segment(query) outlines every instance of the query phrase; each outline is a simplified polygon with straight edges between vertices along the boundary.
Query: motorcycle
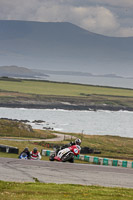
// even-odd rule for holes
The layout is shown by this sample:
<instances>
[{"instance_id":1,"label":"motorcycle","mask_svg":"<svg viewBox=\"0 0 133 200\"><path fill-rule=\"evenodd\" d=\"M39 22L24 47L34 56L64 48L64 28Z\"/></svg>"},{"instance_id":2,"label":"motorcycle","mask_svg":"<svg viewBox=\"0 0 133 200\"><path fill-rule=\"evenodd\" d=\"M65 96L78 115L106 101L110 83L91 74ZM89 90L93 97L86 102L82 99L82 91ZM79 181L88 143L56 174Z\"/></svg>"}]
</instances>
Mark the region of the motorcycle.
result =
<instances>
[{"instance_id":1,"label":"motorcycle","mask_svg":"<svg viewBox=\"0 0 133 200\"><path fill-rule=\"evenodd\" d=\"M74 161L74 156L75 156L79 155L81 148L79 145L72 145L72 146L62 149L57 152L57 156L56 154L52 154L49 158L50 161L54 161L67 162L67 161L73 163Z\"/></svg>"},{"instance_id":2,"label":"motorcycle","mask_svg":"<svg viewBox=\"0 0 133 200\"><path fill-rule=\"evenodd\" d=\"M19 159L26 159L27 161L28 157L27 154L23 152L22 154L21 152L21 156L20 154Z\"/></svg>"}]
</instances>

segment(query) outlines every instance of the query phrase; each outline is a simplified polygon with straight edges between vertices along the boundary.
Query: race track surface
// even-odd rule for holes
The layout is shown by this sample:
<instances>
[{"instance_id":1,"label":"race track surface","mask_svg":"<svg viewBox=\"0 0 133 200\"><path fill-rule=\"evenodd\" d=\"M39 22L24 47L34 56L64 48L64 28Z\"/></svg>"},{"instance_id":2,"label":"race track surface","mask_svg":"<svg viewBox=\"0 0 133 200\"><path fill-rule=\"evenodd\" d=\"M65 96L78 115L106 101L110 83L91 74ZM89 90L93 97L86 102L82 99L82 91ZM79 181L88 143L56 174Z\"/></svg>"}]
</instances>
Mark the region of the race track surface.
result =
<instances>
[{"instance_id":1,"label":"race track surface","mask_svg":"<svg viewBox=\"0 0 133 200\"><path fill-rule=\"evenodd\" d=\"M123 168L119 167L115 167L103 166L86 164L66 163L53 162L47 161L42 161L22 160L10 158L0 158L0 180L8 181L23 182L34 182L36 177L40 182L49 183L61 183L59 184L66 183L72 184L93 185L109 186L114 187L124 187L133 188L133 169Z\"/></svg>"}]
</instances>

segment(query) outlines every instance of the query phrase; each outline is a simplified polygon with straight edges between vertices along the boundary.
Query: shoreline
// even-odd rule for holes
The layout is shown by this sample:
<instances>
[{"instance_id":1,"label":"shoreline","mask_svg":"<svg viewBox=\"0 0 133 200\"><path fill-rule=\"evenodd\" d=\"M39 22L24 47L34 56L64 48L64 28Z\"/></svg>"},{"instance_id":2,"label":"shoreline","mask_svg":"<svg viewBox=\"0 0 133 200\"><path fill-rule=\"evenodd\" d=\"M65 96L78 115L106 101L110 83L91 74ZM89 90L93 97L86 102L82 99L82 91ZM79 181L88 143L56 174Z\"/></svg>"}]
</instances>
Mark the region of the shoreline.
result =
<instances>
[{"instance_id":1,"label":"shoreline","mask_svg":"<svg viewBox=\"0 0 133 200\"><path fill-rule=\"evenodd\" d=\"M129 107L117 106L101 105L86 105L70 104L65 104L61 103L57 104L49 102L49 103L40 104L34 103L0 103L0 107L13 108L19 108L36 109L56 109L71 110L88 111L95 111L99 110L116 111L133 111L133 108Z\"/></svg>"}]
</instances>

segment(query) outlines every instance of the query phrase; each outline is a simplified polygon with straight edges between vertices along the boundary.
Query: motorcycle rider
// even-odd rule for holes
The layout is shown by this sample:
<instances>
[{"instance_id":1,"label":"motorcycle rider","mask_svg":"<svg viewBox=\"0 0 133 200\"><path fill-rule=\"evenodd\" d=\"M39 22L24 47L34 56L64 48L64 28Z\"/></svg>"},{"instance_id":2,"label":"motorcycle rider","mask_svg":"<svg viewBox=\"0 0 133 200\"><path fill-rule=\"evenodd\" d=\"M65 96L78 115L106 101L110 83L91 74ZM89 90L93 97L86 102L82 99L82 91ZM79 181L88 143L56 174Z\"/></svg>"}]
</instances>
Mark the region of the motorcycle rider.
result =
<instances>
[{"instance_id":1,"label":"motorcycle rider","mask_svg":"<svg viewBox=\"0 0 133 200\"><path fill-rule=\"evenodd\" d=\"M72 141L68 144L64 145L56 150L56 156L58 152L63 149L74 145L79 145L80 147L81 143L81 139L77 138L76 137L75 141Z\"/></svg>"},{"instance_id":2,"label":"motorcycle rider","mask_svg":"<svg viewBox=\"0 0 133 200\"><path fill-rule=\"evenodd\" d=\"M36 160L40 160L41 158L40 152L38 151L36 147L33 149L34 150L30 152L31 158L31 159Z\"/></svg>"},{"instance_id":3,"label":"motorcycle rider","mask_svg":"<svg viewBox=\"0 0 133 200\"><path fill-rule=\"evenodd\" d=\"M19 158L21 158L21 156L25 156L23 157L27 156L27 159L30 159L31 155L30 157L30 152L27 146L21 153L20 152Z\"/></svg>"},{"instance_id":4,"label":"motorcycle rider","mask_svg":"<svg viewBox=\"0 0 133 200\"><path fill-rule=\"evenodd\" d=\"M70 142L70 146L75 145L79 145L80 147L81 143L81 140L78 138L73 142L74 141Z\"/></svg>"}]
</instances>

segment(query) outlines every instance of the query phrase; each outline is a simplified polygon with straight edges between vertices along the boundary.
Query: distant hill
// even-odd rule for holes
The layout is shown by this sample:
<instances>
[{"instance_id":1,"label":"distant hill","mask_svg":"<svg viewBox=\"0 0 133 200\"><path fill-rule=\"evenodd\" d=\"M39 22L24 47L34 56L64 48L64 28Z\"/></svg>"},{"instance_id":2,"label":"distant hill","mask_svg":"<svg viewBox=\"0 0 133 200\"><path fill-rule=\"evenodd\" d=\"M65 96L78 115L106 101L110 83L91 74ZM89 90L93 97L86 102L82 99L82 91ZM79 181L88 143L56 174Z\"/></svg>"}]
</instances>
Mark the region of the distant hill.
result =
<instances>
[{"instance_id":1,"label":"distant hill","mask_svg":"<svg viewBox=\"0 0 133 200\"><path fill-rule=\"evenodd\" d=\"M108 74L96 75L91 73L85 72L80 72L76 71L78 72L72 71L59 71L45 70L39 70L33 69L33 71L42 73L43 74L51 75L50 74L58 75L73 76L81 76L96 77L101 77L116 78L126 78L126 77L115 75L117 74ZM133 77L128 77L131 78Z\"/></svg>"},{"instance_id":2,"label":"distant hill","mask_svg":"<svg viewBox=\"0 0 133 200\"><path fill-rule=\"evenodd\" d=\"M9 77L33 77L33 78L37 76L42 76L42 73L32 71L32 70L22 67L14 66L0 66L0 77L6 76ZM44 73L43 76L45 76Z\"/></svg>"},{"instance_id":3,"label":"distant hill","mask_svg":"<svg viewBox=\"0 0 133 200\"><path fill-rule=\"evenodd\" d=\"M76 71L92 73L97 74L116 74L126 76L133 76L133 37L124 38L112 37L108 37L90 32L70 23L64 22L57 23L55 22L36 22L22 21L4 20L0 20L0 66L12 65L23 66L27 68L34 69L43 69L65 71Z\"/></svg>"}]
</instances>

